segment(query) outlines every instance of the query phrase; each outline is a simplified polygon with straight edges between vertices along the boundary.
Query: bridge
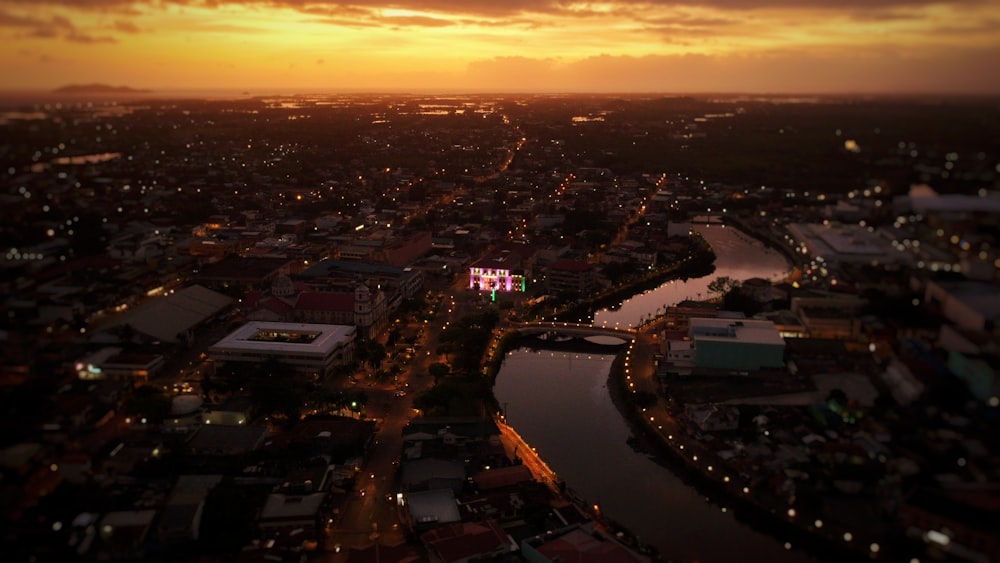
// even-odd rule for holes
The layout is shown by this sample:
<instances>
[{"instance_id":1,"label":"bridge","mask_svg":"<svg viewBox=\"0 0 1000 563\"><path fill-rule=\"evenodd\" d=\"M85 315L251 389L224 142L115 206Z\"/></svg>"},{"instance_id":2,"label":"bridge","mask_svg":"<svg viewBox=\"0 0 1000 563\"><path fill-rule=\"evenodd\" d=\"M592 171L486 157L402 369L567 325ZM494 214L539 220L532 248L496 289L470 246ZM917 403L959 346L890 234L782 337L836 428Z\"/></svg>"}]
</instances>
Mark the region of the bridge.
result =
<instances>
[{"instance_id":1,"label":"bridge","mask_svg":"<svg viewBox=\"0 0 1000 563\"><path fill-rule=\"evenodd\" d=\"M568 336L614 336L628 342L632 341L636 335L635 329L606 327L599 327L588 324L561 322L525 322L513 324L512 328L525 335L552 333Z\"/></svg>"}]
</instances>

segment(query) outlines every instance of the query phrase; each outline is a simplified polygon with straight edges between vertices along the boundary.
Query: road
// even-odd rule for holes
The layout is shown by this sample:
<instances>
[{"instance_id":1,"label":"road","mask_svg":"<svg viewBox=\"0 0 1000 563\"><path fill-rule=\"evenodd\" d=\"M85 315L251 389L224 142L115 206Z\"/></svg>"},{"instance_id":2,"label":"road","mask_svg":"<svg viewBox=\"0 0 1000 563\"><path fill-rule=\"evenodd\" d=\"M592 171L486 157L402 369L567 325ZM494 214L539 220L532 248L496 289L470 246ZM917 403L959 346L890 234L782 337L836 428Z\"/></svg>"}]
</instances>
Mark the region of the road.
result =
<instances>
[{"instance_id":1,"label":"road","mask_svg":"<svg viewBox=\"0 0 1000 563\"><path fill-rule=\"evenodd\" d=\"M520 459L523 465L529 469L535 480L550 487L555 493L559 494L559 479L557 475L538 455L535 449L526 443L520 435L511 427L501 421L497 421L497 425L500 431L500 437L508 456L512 459Z\"/></svg>"},{"instance_id":2,"label":"road","mask_svg":"<svg viewBox=\"0 0 1000 563\"><path fill-rule=\"evenodd\" d=\"M356 485L338 518L329 531L325 545L329 556L324 560L334 562L347 561L347 547L364 547L376 541L385 545L392 545L405 541L405 532L396 498L399 488L396 462L402 453L402 430L417 413L413 409L411 398L433 385L433 377L428 375L428 365L439 360L436 352L441 331L456 318L466 314L474 296L455 288L464 287L464 280L460 280L444 294L438 309L426 328L415 357L400 377L409 383L409 392L400 398L394 395L395 388L390 382L363 388L369 396L367 413L378 421L374 445L371 449L358 477Z\"/></svg>"}]
</instances>

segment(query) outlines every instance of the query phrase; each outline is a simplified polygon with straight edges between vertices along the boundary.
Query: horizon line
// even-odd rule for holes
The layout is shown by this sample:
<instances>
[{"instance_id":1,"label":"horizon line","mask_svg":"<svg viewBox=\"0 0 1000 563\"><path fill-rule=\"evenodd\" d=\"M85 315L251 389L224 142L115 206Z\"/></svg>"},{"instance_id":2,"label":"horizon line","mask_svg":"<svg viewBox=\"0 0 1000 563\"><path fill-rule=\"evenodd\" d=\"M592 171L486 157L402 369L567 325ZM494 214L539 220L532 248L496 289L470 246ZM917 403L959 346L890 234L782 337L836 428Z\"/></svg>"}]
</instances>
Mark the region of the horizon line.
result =
<instances>
[{"instance_id":1,"label":"horizon line","mask_svg":"<svg viewBox=\"0 0 1000 563\"><path fill-rule=\"evenodd\" d=\"M250 101L273 97L344 96L390 96L413 97L425 96L532 97L658 97L703 99L710 98L762 100L768 99L807 102L843 100L872 101L894 99L905 99L915 101L942 101L951 100L1000 101L1000 92L867 91L845 92L687 91L650 90L646 91L549 91L449 89L414 88L384 89L352 88L257 88L219 87L153 89L99 84L72 84L55 88L0 88L0 107L7 108L43 103L123 102L130 103L141 101L194 100L218 101L229 100ZM60 92L61 88L94 86L96 91ZM103 93L98 88L110 88Z\"/></svg>"}]
</instances>

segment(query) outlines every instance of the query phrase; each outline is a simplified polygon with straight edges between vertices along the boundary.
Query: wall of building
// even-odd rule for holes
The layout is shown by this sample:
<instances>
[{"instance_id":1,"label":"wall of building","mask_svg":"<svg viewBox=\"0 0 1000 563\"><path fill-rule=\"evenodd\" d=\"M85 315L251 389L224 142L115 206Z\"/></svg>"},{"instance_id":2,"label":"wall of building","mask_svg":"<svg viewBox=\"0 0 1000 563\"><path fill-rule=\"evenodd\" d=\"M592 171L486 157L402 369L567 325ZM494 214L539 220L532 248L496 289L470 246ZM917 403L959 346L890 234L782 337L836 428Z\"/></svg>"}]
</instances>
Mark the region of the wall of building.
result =
<instances>
[{"instance_id":1,"label":"wall of building","mask_svg":"<svg viewBox=\"0 0 1000 563\"><path fill-rule=\"evenodd\" d=\"M744 371L753 371L765 368L779 368L784 366L784 345L740 342L736 341L697 340L695 344L695 364L699 368L722 369Z\"/></svg>"}]
</instances>

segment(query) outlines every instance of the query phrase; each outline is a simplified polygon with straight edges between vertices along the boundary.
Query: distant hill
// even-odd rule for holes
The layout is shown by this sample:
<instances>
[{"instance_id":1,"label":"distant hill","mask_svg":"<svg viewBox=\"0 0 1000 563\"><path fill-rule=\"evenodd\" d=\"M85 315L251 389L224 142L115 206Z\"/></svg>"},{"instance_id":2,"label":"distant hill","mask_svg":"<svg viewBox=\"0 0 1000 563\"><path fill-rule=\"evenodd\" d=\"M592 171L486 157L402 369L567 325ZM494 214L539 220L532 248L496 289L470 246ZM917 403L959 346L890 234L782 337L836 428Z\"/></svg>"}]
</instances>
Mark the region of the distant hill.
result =
<instances>
[{"instance_id":1,"label":"distant hill","mask_svg":"<svg viewBox=\"0 0 1000 563\"><path fill-rule=\"evenodd\" d=\"M95 83L91 84L80 84L68 85L55 89L52 93L61 94L134 94L149 93L153 90L141 89L137 89L126 86L113 86L104 84Z\"/></svg>"}]
</instances>

